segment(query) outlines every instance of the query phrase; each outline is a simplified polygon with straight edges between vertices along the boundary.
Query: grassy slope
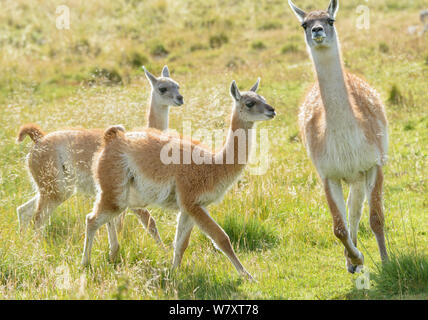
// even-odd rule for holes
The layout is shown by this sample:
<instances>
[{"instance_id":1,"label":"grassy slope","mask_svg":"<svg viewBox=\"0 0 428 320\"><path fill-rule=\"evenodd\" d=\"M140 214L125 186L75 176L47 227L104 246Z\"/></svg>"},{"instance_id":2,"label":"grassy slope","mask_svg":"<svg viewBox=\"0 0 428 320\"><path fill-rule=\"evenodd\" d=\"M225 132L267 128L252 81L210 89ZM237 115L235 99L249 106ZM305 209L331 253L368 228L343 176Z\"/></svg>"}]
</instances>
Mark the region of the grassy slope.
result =
<instances>
[{"instance_id":1,"label":"grassy slope","mask_svg":"<svg viewBox=\"0 0 428 320\"><path fill-rule=\"evenodd\" d=\"M165 0L140 2L136 1L68 1L71 9L71 30L56 30L54 8L65 1L6 1L0 16L0 67L2 71L0 89L0 298L260 298L303 299L401 298L394 290L361 292L355 288L355 276L345 272L342 247L332 234L330 217L320 184L302 145L296 138L298 104L314 77L300 28L285 1L195 1L191 4ZM271 142L269 171L263 176L244 175L220 204L210 208L212 215L231 234L242 262L259 281L253 284L241 281L226 258L196 229L178 275L169 272L172 250L161 252L133 217L128 217L124 232L119 238L121 245L121 262L109 264L106 229L102 229L96 239L93 252L93 270L83 270L78 266L84 238L84 215L91 210L92 200L79 196L74 197L57 210L44 236L38 236L32 231L19 236L15 209L33 195L24 163L30 143L15 144L14 139L19 125L28 121L39 123L47 131L69 126L102 127L121 122L128 128L144 126L149 87L138 67L141 62L156 73L167 62L174 78L180 82L186 103L183 109L172 109L170 126L180 130L184 120L191 121L194 129L203 128L214 129L226 127L231 104L227 85L235 78L242 88L247 88L259 76L263 77L260 92L277 110L278 118L261 126L268 129ZM424 1L420 0L405 4L396 0L382 0L370 3L371 27L368 31L355 29L357 0L341 5L337 23L347 68L365 77L387 101L394 84L401 94L386 104L390 127L390 161L385 170L385 199L387 234L392 249L413 255L414 242L422 255L428 252L427 150L428 136L427 93L428 39L406 35L407 26L418 23L418 13ZM379 260L375 240L371 233L365 208L359 239L368 267L375 273ZM154 209L153 213L166 244L171 246L174 235L175 214ZM115 86L100 85L89 87L96 67L118 72L124 84ZM61 276L66 268L70 274L69 289L61 289ZM313 1L298 1L300 7L309 8ZM244 222L256 222L243 234ZM262 244L245 247L248 238ZM410 297L427 298L426 291Z\"/></svg>"}]
</instances>

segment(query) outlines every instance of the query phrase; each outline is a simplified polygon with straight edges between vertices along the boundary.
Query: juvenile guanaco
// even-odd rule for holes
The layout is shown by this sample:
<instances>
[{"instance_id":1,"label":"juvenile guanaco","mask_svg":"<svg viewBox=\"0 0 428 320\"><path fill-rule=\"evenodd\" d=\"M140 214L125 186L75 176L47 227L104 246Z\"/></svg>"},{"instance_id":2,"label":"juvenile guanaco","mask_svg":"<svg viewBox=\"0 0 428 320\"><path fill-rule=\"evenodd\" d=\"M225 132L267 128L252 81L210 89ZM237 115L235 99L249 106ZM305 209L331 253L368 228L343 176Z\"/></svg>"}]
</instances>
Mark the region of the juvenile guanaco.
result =
<instances>
[{"instance_id":1,"label":"juvenile guanaco","mask_svg":"<svg viewBox=\"0 0 428 320\"><path fill-rule=\"evenodd\" d=\"M21 127L18 136L18 141L21 142L28 134L35 144L27 156L28 167L37 192L35 196L17 209L18 217L21 229L25 229L34 216L36 227L41 227L47 219L59 205L65 201L77 191L91 195L95 195L95 188L91 168L94 156L102 144L104 130L97 129L62 130L46 134L35 124L26 124ZM161 130L167 130L168 124L169 106L179 106L183 104L183 98L179 91L179 84L171 78L168 67L164 66L161 77L156 77L144 68L145 74L151 85L151 102L148 114L148 126ZM162 243L154 220L145 208L133 211L152 236L158 243Z\"/></svg>"},{"instance_id":2,"label":"juvenile guanaco","mask_svg":"<svg viewBox=\"0 0 428 320\"><path fill-rule=\"evenodd\" d=\"M256 122L274 118L275 110L267 104L264 98L256 93L260 80L249 90L241 93L234 80L231 85L230 92L234 100L230 128L225 144L221 150L215 153L199 144L177 136L150 129L144 130L145 136L131 139L117 127L110 128L104 133L105 146L94 163L94 174L99 190L93 210L86 218L86 233L82 264L89 265L92 244L96 232L103 224L108 223L110 252L110 258L115 259L119 247L115 230L110 221L128 207L132 208L145 207L151 204L180 211L174 243L173 269L179 266L184 252L188 245L192 229L195 223L230 260L239 273L247 277L251 278L235 254L228 236L218 224L212 219L207 210L209 204L221 200L225 193L242 172L247 162L252 142L250 133ZM164 150L169 150L171 154L179 154L178 161L166 164L163 158ZM203 159L202 163L195 161L195 155ZM184 159L190 159L186 164Z\"/></svg>"}]
</instances>

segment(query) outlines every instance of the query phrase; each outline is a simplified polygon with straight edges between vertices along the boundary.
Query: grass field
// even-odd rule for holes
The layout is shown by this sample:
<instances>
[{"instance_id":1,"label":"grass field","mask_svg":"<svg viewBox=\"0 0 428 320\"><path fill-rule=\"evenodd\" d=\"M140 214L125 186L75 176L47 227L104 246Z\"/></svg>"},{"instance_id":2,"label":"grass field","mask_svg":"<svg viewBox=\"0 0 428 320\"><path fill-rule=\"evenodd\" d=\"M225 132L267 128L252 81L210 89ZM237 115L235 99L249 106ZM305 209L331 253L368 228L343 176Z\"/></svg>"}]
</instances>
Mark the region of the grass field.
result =
<instances>
[{"instance_id":1,"label":"grass field","mask_svg":"<svg viewBox=\"0 0 428 320\"><path fill-rule=\"evenodd\" d=\"M402 1L396 0L342 1L336 22L346 67L367 79L380 93L386 105L390 136L389 162L385 169L384 200L388 246L392 260L382 269L375 239L371 232L365 207L359 235L359 246L365 256L370 279L370 289L359 290L359 276L346 273L342 244L333 236L331 219L320 183L298 135L297 120L298 106L314 78L311 63L305 47L302 30L285 0L202 1L134 0L102 1L5 0L0 11L0 226L0 299L217 299L428 299L428 202L427 191L428 99L428 36L408 35L407 26L419 25L419 11L428 7L427 0ZM58 207L43 235L30 230L24 234L19 234L16 208L34 196L25 165L25 157L32 143L28 138L22 145L15 142L18 127L25 122L37 122L46 132L68 127L101 127L121 123L128 129L146 126L145 117L150 90L141 68L143 64L153 73L159 74L164 64L168 64L172 77L180 83L185 106L172 109L169 126L181 132L184 121L191 121L193 130L227 128L232 102L228 91L230 82L235 78L241 89L249 89L259 75L262 79L259 91L276 109L278 115L274 120L261 124L259 128L268 129L270 139L269 168L266 174L258 176L246 172L228 193L222 203L210 207L210 212L230 236L241 261L258 282L252 283L241 280L230 263L199 230L195 229L179 272L170 272L176 213L153 208L152 212L168 251L161 251L132 215L126 218L124 230L119 236L121 258L116 264L109 263L107 233L104 227L99 231L94 244L91 270L79 266L84 241L84 216L91 211L93 199L78 195ZM58 30L55 25L57 6L63 4L70 7L70 30ZM356 29L358 5L367 5L370 10L370 29ZM295 0L300 7L313 10L318 2L313 0Z\"/></svg>"}]
</instances>

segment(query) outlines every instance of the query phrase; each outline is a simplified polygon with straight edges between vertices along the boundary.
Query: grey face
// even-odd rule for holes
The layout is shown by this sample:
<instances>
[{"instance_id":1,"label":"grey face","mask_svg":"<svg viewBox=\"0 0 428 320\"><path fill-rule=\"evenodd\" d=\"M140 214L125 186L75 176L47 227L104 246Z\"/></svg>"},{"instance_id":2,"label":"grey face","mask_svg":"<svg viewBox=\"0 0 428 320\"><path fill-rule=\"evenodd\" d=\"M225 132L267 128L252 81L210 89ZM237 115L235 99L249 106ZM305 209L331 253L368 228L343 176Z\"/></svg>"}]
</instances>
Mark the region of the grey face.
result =
<instances>
[{"instance_id":1,"label":"grey face","mask_svg":"<svg viewBox=\"0 0 428 320\"><path fill-rule=\"evenodd\" d=\"M325 48L330 46L337 41L336 33L334 25L335 18L339 7L338 0L331 0L331 1L327 10L314 11L307 13L298 7L290 0L289 0L289 4L304 29L307 44L311 48Z\"/></svg>"},{"instance_id":2,"label":"grey face","mask_svg":"<svg viewBox=\"0 0 428 320\"><path fill-rule=\"evenodd\" d=\"M176 82L170 78L161 77L157 79L157 83L153 87L153 92L157 95L159 99L158 101L162 101L164 105L180 106L184 103L183 97L179 92L180 87L177 82Z\"/></svg>"},{"instance_id":3,"label":"grey face","mask_svg":"<svg viewBox=\"0 0 428 320\"><path fill-rule=\"evenodd\" d=\"M147 78L152 86L152 93L153 97L160 105L171 106L180 106L184 103L183 97L179 92L179 84L171 78L170 79L170 74L167 66L164 66L161 77L156 77L149 72L143 67Z\"/></svg>"},{"instance_id":4,"label":"grey face","mask_svg":"<svg viewBox=\"0 0 428 320\"><path fill-rule=\"evenodd\" d=\"M274 108L268 104L264 98L256 93L258 87L259 81L256 83L250 91L243 92L241 93L237 87L235 81L233 81L231 87L231 94L235 101L237 110L239 113L240 119L247 122L251 122L267 120L273 119L276 115Z\"/></svg>"},{"instance_id":5,"label":"grey face","mask_svg":"<svg viewBox=\"0 0 428 320\"><path fill-rule=\"evenodd\" d=\"M317 11L308 13L303 21L302 26L304 28L305 32L306 41L310 47L316 48L329 47L332 41L335 41L335 36L334 19L325 11Z\"/></svg>"}]
</instances>

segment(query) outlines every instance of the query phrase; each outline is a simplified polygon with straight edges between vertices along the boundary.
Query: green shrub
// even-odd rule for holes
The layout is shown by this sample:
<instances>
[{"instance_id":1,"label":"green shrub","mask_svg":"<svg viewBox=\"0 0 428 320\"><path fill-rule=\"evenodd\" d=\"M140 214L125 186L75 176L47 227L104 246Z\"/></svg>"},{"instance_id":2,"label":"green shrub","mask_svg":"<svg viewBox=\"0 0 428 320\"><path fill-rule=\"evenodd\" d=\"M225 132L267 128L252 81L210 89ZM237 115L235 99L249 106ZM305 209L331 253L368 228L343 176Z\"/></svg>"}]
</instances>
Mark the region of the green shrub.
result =
<instances>
[{"instance_id":1,"label":"green shrub","mask_svg":"<svg viewBox=\"0 0 428 320\"><path fill-rule=\"evenodd\" d=\"M408 122L404 125L404 131L408 131L413 130L415 129L415 125L410 121Z\"/></svg>"},{"instance_id":2,"label":"green shrub","mask_svg":"<svg viewBox=\"0 0 428 320\"><path fill-rule=\"evenodd\" d=\"M235 69L243 65L245 65L246 61L241 58L242 57L234 56L226 63L226 67L230 69Z\"/></svg>"},{"instance_id":3,"label":"green shrub","mask_svg":"<svg viewBox=\"0 0 428 320\"><path fill-rule=\"evenodd\" d=\"M258 27L258 30L267 30L280 29L282 28L282 24L280 22L276 21L270 21L263 24Z\"/></svg>"},{"instance_id":4,"label":"green shrub","mask_svg":"<svg viewBox=\"0 0 428 320\"><path fill-rule=\"evenodd\" d=\"M219 33L221 34L211 36L209 40L209 44L211 48L216 49L214 48L219 48L224 44L228 43L228 37L223 33Z\"/></svg>"},{"instance_id":5,"label":"green shrub","mask_svg":"<svg viewBox=\"0 0 428 320\"><path fill-rule=\"evenodd\" d=\"M88 83L92 84L96 82L100 82L104 84L110 85L115 84L121 84L122 82L122 78L118 71L114 69L111 69L95 67L90 72L90 79L88 79Z\"/></svg>"},{"instance_id":6,"label":"green shrub","mask_svg":"<svg viewBox=\"0 0 428 320\"><path fill-rule=\"evenodd\" d=\"M138 69L149 62L149 60L146 56L141 54L138 52L132 52L128 55L127 59L127 63L134 68Z\"/></svg>"},{"instance_id":7,"label":"green shrub","mask_svg":"<svg viewBox=\"0 0 428 320\"><path fill-rule=\"evenodd\" d=\"M396 84L393 84L393 85L390 90L388 101L393 104L398 105L402 104L404 101L404 97Z\"/></svg>"},{"instance_id":8,"label":"green shrub","mask_svg":"<svg viewBox=\"0 0 428 320\"><path fill-rule=\"evenodd\" d=\"M379 51L383 53L388 53L389 51L389 47L386 43L382 42L379 45Z\"/></svg>"},{"instance_id":9,"label":"green shrub","mask_svg":"<svg viewBox=\"0 0 428 320\"><path fill-rule=\"evenodd\" d=\"M251 43L251 48L257 50L262 50L266 48L266 45L261 41L255 41Z\"/></svg>"},{"instance_id":10,"label":"green shrub","mask_svg":"<svg viewBox=\"0 0 428 320\"><path fill-rule=\"evenodd\" d=\"M86 39L81 39L74 44L73 49L73 53L82 54L86 55L90 53L91 49L91 47L89 41Z\"/></svg>"},{"instance_id":11,"label":"green shrub","mask_svg":"<svg viewBox=\"0 0 428 320\"><path fill-rule=\"evenodd\" d=\"M281 53L284 54L291 53L295 53L299 51L299 47L295 44L291 43L284 45L281 49Z\"/></svg>"},{"instance_id":12,"label":"green shrub","mask_svg":"<svg viewBox=\"0 0 428 320\"><path fill-rule=\"evenodd\" d=\"M191 45L190 50L192 52L196 51L203 50L207 49L207 46L203 44L199 43L198 43Z\"/></svg>"},{"instance_id":13,"label":"green shrub","mask_svg":"<svg viewBox=\"0 0 428 320\"><path fill-rule=\"evenodd\" d=\"M155 56L165 56L169 54L169 51L165 48L163 44L159 43L156 44L155 43L151 49L151 54Z\"/></svg>"}]
</instances>

